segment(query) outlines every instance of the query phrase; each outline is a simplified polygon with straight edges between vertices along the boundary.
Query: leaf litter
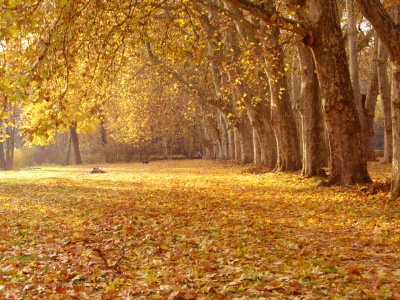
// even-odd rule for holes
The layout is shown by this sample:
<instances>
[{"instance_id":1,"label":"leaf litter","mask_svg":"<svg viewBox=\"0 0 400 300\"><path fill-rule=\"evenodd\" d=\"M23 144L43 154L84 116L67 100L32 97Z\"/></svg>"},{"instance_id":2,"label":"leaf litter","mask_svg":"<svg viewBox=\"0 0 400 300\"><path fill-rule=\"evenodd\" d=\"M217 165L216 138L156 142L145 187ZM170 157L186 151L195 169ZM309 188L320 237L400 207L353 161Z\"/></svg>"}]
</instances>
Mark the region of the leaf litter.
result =
<instances>
[{"instance_id":1,"label":"leaf litter","mask_svg":"<svg viewBox=\"0 0 400 300\"><path fill-rule=\"evenodd\" d=\"M26 171L0 174L0 299L320 299L400 299L399 206L398 200L388 198L389 192L378 187L384 180L381 175L371 172L377 184L365 187L318 187L319 178L305 179L295 174L246 172L246 168L232 164L198 160L192 161L158 161L148 165L134 164L102 165L108 173L87 175L88 165L73 167L45 167L38 171Z\"/></svg>"}]
</instances>

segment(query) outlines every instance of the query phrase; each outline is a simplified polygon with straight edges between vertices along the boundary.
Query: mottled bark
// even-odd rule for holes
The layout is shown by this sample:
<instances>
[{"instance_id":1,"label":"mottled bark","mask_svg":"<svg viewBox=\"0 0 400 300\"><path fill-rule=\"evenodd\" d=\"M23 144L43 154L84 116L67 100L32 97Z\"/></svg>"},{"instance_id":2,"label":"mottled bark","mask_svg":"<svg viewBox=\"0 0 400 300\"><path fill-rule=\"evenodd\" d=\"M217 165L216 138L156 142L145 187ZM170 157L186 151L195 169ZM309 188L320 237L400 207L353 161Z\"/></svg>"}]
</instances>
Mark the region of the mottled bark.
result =
<instances>
[{"instance_id":1,"label":"mottled bark","mask_svg":"<svg viewBox=\"0 0 400 300\"><path fill-rule=\"evenodd\" d=\"M259 89L258 96L261 101L258 101L255 105L255 110L256 112L255 119L259 120L260 127L258 131L256 129L260 143L261 149L261 160L260 165L266 166L272 169L275 168L277 161L277 144L275 134L271 122L271 103L269 90L268 83L268 78L264 72L259 72L258 77L258 85ZM256 127L253 128L257 129Z\"/></svg>"},{"instance_id":2,"label":"mottled bark","mask_svg":"<svg viewBox=\"0 0 400 300\"><path fill-rule=\"evenodd\" d=\"M241 155L240 138L239 132L236 128L234 132L235 151L235 160L238 162L240 162Z\"/></svg>"},{"instance_id":3,"label":"mottled bark","mask_svg":"<svg viewBox=\"0 0 400 300\"><path fill-rule=\"evenodd\" d=\"M229 153L229 159L231 160L235 160L235 142L234 133L234 129L233 125L230 124L229 126L228 133Z\"/></svg>"},{"instance_id":4,"label":"mottled bark","mask_svg":"<svg viewBox=\"0 0 400 300\"><path fill-rule=\"evenodd\" d=\"M4 149L4 141L1 140L5 137L3 137L3 132L2 125L0 122L0 170L6 170L5 152Z\"/></svg>"},{"instance_id":5,"label":"mottled bark","mask_svg":"<svg viewBox=\"0 0 400 300\"><path fill-rule=\"evenodd\" d=\"M224 119L223 120L224 116L219 112L218 111L217 116L219 132L219 149L220 153L218 158L223 160L227 160L228 158L228 146L229 148L228 139L228 132L227 125Z\"/></svg>"},{"instance_id":6,"label":"mottled bark","mask_svg":"<svg viewBox=\"0 0 400 300\"><path fill-rule=\"evenodd\" d=\"M392 127L391 104L391 94L389 81L388 74L388 54L386 50L381 41L379 41L379 48L377 60L377 67L379 87L379 92L381 100L382 109L384 121L384 163L392 163L393 152L392 135Z\"/></svg>"},{"instance_id":7,"label":"mottled bark","mask_svg":"<svg viewBox=\"0 0 400 300\"><path fill-rule=\"evenodd\" d=\"M77 130L77 122L72 122L70 126L70 132L74 150L75 162L77 164L81 164L83 163L81 158L79 146L79 142L77 133L76 128Z\"/></svg>"},{"instance_id":8,"label":"mottled bark","mask_svg":"<svg viewBox=\"0 0 400 300\"><path fill-rule=\"evenodd\" d=\"M253 141L252 130L253 132L249 119L245 113L243 113L241 120L241 121L238 126L239 137L240 145L240 164L244 165L253 163L254 159Z\"/></svg>"},{"instance_id":9,"label":"mottled bark","mask_svg":"<svg viewBox=\"0 0 400 300\"><path fill-rule=\"evenodd\" d=\"M301 169L301 161L299 143L295 122L290 100L287 83L286 73L284 69L283 49L279 42L279 29L273 26L268 40L264 40L266 47L273 47L275 50L272 57L266 57L266 72L269 79L269 83L271 99L271 123L276 137L278 153L277 154L277 163L275 169L277 171L295 171Z\"/></svg>"},{"instance_id":10,"label":"mottled bark","mask_svg":"<svg viewBox=\"0 0 400 300\"><path fill-rule=\"evenodd\" d=\"M261 153L260 144L257 133L256 132L254 128L253 129L253 136L254 154L254 164L256 165L260 165L261 159Z\"/></svg>"},{"instance_id":11,"label":"mottled bark","mask_svg":"<svg viewBox=\"0 0 400 300\"><path fill-rule=\"evenodd\" d=\"M378 0L356 0L362 13L370 22L374 27L378 34L380 39L385 46L392 61L391 95L392 123L393 150L392 171L392 184L391 191L393 196L398 196L400 191L400 65L400 31L398 19L398 7L393 5L391 8L391 15L385 10L383 4Z\"/></svg>"},{"instance_id":12,"label":"mottled bark","mask_svg":"<svg viewBox=\"0 0 400 300\"><path fill-rule=\"evenodd\" d=\"M369 84L365 101L365 104L363 108L364 112L364 119L363 117L364 126L362 127L363 133L362 132L363 140L364 153L368 161L372 161L376 160L376 154L375 154L373 141L375 133L374 130L375 108L379 91L378 76L377 64L375 63L377 59L378 53L378 42L375 37L373 56L372 54L370 73Z\"/></svg>"},{"instance_id":13,"label":"mottled bark","mask_svg":"<svg viewBox=\"0 0 400 300\"><path fill-rule=\"evenodd\" d=\"M12 170L11 150L11 147L13 147L13 145L11 145L11 140L10 138L12 133L11 132L11 126L7 125L6 126L6 163L6 170Z\"/></svg>"},{"instance_id":14,"label":"mottled bark","mask_svg":"<svg viewBox=\"0 0 400 300\"><path fill-rule=\"evenodd\" d=\"M313 51L322 95L322 106L328 133L331 160L330 161L329 184L347 184L372 182L367 170L367 165L363 153L360 121L354 103L354 93L351 84L349 68L339 20L340 18L336 0L326 0L322 2L317 0L310 0L311 8L308 18L313 24L312 29L312 37L305 40Z\"/></svg>"},{"instance_id":15,"label":"mottled bark","mask_svg":"<svg viewBox=\"0 0 400 300\"><path fill-rule=\"evenodd\" d=\"M71 138L71 134L70 132L67 146L66 163L66 165L69 165L69 161L71 150L72 139Z\"/></svg>"},{"instance_id":16,"label":"mottled bark","mask_svg":"<svg viewBox=\"0 0 400 300\"><path fill-rule=\"evenodd\" d=\"M359 119L361 123L362 133L364 132L363 129L364 124L363 119L364 116L363 111L360 87L359 60L358 62L358 41L357 22L355 14L354 0L346 0L346 5L348 17L347 35L348 39L349 49L349 57L350 73L351 81L354 93L354 97L355 105Z\"/></svg>"},{"instance_id":17,"label":"mottled bark","mask_svg":"<svg viewBox=\"0 0 400 300\"><path fill-rule=\"evenodd\" d=\"M259 164L270 168L274 168L276 163L276 145L275 138L272 131L272 127L270 121L271 117L270 108L270 103L267 98L266 77L262 72L258 72L258 96L250 87L247 83L242 68L237 66L234 71L228 71L230 82L240 82L235 85L237 92L242 100L252 127L255 130L258 137L259 145L258 143L259 149L254 149L260 152ZM241 52L236 32L232 30L225 33L225 37L224 39L227 50L233 53L233 61L240 56ZM243 39L248 40L256 44L259 43L250 32L246 31L241 25L240 23L236 23L236 26ZM254 105L254 97L256 94L260 100ZM234 12L240 14L239 10Z\"/></svg>"},{"instance_id":18,"label":"mottled bark","mask_svg":"<svg viewBox=\"0 0 400 300\"><path fill-rule=\"evenodd\" d=\"M290 75L291 77L291 96L292 108L298 136L300 148L300 156L303 157L303 146L302 125L301 116L297 108L298 102L300 96L301 90L301 80L299 75L301 71L299 68L299 59L297 55L293 55L292 68ZM304 163L303 165L302 164L304 170ZM312 59L312 52L311 57Z\"/></svg>"},{"instance_id":19,"label":"mottled bark","mask_svg":"<svg viewBox=\"0 0 400 300\"><path fill-rule=\"evenodd\" d=\"M392 174L392 188L391 188L393 196L399 196L400 192L400 66L394 63L393 62L392 69L392 89L391 87L392 95L392 122L393 130L392 134L393 138L393 151Z\"/></svg>"},{"instance_id":20,"label":"mottled bark","mask_svg":"<svg viewBox=\"0 0 400 300\"><path fill-rule=\"evenodd\" d=\"M100 129L101 143L104 148L107 144L106 128L105 123L103 118L101 118L100 121Z\"/></svg>"},{"instance_id":21,"label":"mottled bark","mask_svg":"<svg viewBox=\"0 0 400 300\"><path fill-rule=\"evenodd\" d=\"M299 44L298 47L301 72L301 91L298 100L297 108L301 116L301 123L302 147L303 148L302 155L303 166L302 171L302 175L306 177L321 176L325 175L323 168L328 166L327 149L323 116L322 112L321 95L313 58L312 53L306 46Z\"/></svg>"}]
</instances>

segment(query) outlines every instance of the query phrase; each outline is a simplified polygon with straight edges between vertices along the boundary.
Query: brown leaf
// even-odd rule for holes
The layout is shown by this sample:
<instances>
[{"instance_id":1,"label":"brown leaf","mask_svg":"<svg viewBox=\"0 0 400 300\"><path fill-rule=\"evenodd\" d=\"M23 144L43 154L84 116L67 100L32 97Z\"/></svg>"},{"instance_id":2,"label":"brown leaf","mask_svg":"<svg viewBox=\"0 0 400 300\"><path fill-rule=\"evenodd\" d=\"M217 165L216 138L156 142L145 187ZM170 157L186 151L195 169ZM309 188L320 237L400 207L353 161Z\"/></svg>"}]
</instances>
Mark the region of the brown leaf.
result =
<instances>
[{"instance_id":1,"label":"brown leaf","mask_svg":"<svg viewBox=\"0 0 400 300\"><path fill-rule=\"evenodd\" d=\"M56 292L60 294L62 294L66 293L67 289L67 287L65 286L63 287L57 286L55 289Z\"/></svg>"}]
</instances>

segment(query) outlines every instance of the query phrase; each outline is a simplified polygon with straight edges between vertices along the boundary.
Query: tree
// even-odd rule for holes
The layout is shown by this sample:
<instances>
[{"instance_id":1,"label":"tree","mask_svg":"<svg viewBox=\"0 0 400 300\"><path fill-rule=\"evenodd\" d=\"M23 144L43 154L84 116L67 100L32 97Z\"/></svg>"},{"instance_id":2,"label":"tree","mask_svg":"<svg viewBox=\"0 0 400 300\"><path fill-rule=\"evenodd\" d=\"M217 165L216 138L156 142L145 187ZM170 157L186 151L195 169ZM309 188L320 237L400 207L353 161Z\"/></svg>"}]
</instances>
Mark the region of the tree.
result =
<instances>
[{"instance_id":1,"label":"tree","mask_svg":"<svg viewBox=\"0 0 400 300\"><path fill-rule=\"evenodd\" d=\"M392 9L392 17L386 10L382 3L378 0L355 0L364 16L368 19L375 29L386 49L392 62L392 75L391 98L392 121L393 151L392 184L391 191L393 196L398 196L400 191L400 30L398 26L398 7L395 6L393 2L388 2L388 6L386 7Z\"/></svg>"},{"instance_id":2,"label":"tree","mask_svg":"<svg viewBox=\"0 0 400 300\"><path fill-rule=\"evenodd\" d=\"M364 183L371 182L367 169L367 165L363 153L360 121L356 111L354 95L351 83L347 58L340 26L337 2L333 0L321 1L311 0L307 1L293 0L286 1L288 8L298 14L300 22L274 14L268 4L258 5L246 0L225 0L231 4L245 10L269 24L301 35L304 42L313 52L320 85L323 102L323 110L328 132L330 155L330 167L329 184ZM206 0L195 0L204 4L212 7Z\"/></svg>"}]
</instances>

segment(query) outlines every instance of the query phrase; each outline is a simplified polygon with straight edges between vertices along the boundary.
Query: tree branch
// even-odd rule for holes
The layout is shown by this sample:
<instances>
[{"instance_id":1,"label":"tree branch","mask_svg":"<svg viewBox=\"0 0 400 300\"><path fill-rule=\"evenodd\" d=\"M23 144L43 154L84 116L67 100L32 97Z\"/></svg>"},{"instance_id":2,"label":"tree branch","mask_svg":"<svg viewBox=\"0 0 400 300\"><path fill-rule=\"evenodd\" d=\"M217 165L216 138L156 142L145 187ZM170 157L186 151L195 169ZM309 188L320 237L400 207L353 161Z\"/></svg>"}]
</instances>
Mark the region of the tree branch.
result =
<instances>
[{"instance_id":1,"label":"tree branch","mask_svg":"<svg viewBox=\"0 0 400 300\"><path fill-rule=\"evenodd\" d=\"M366 19L372 24L379 36L382 42L385 46L389 54L391 59L395 62L400 63L400 28L395 23L380 1L381 0L355 0L360 10Z\"/></svg>"},{"instance_id":2,"label":"tree branch","mask_svg":"<svg viewBox=\"0 0 400 300\"><path fill-rule=\"evenodd\" d=\"M298 34L303 37L309 36L308 30L303 26L305 25L294 20L283 17L276 14L272 15L259 5L254 4L246 0L224 0L228 3L232 4L232 5L245 10L257 17L268 23L284 30L290 31ZM215 8L206 0L193 0L193 1L203 4L211 9ZM232 17L231 16L227 14L228 17Z\"/></svg>"}]
</instances>

